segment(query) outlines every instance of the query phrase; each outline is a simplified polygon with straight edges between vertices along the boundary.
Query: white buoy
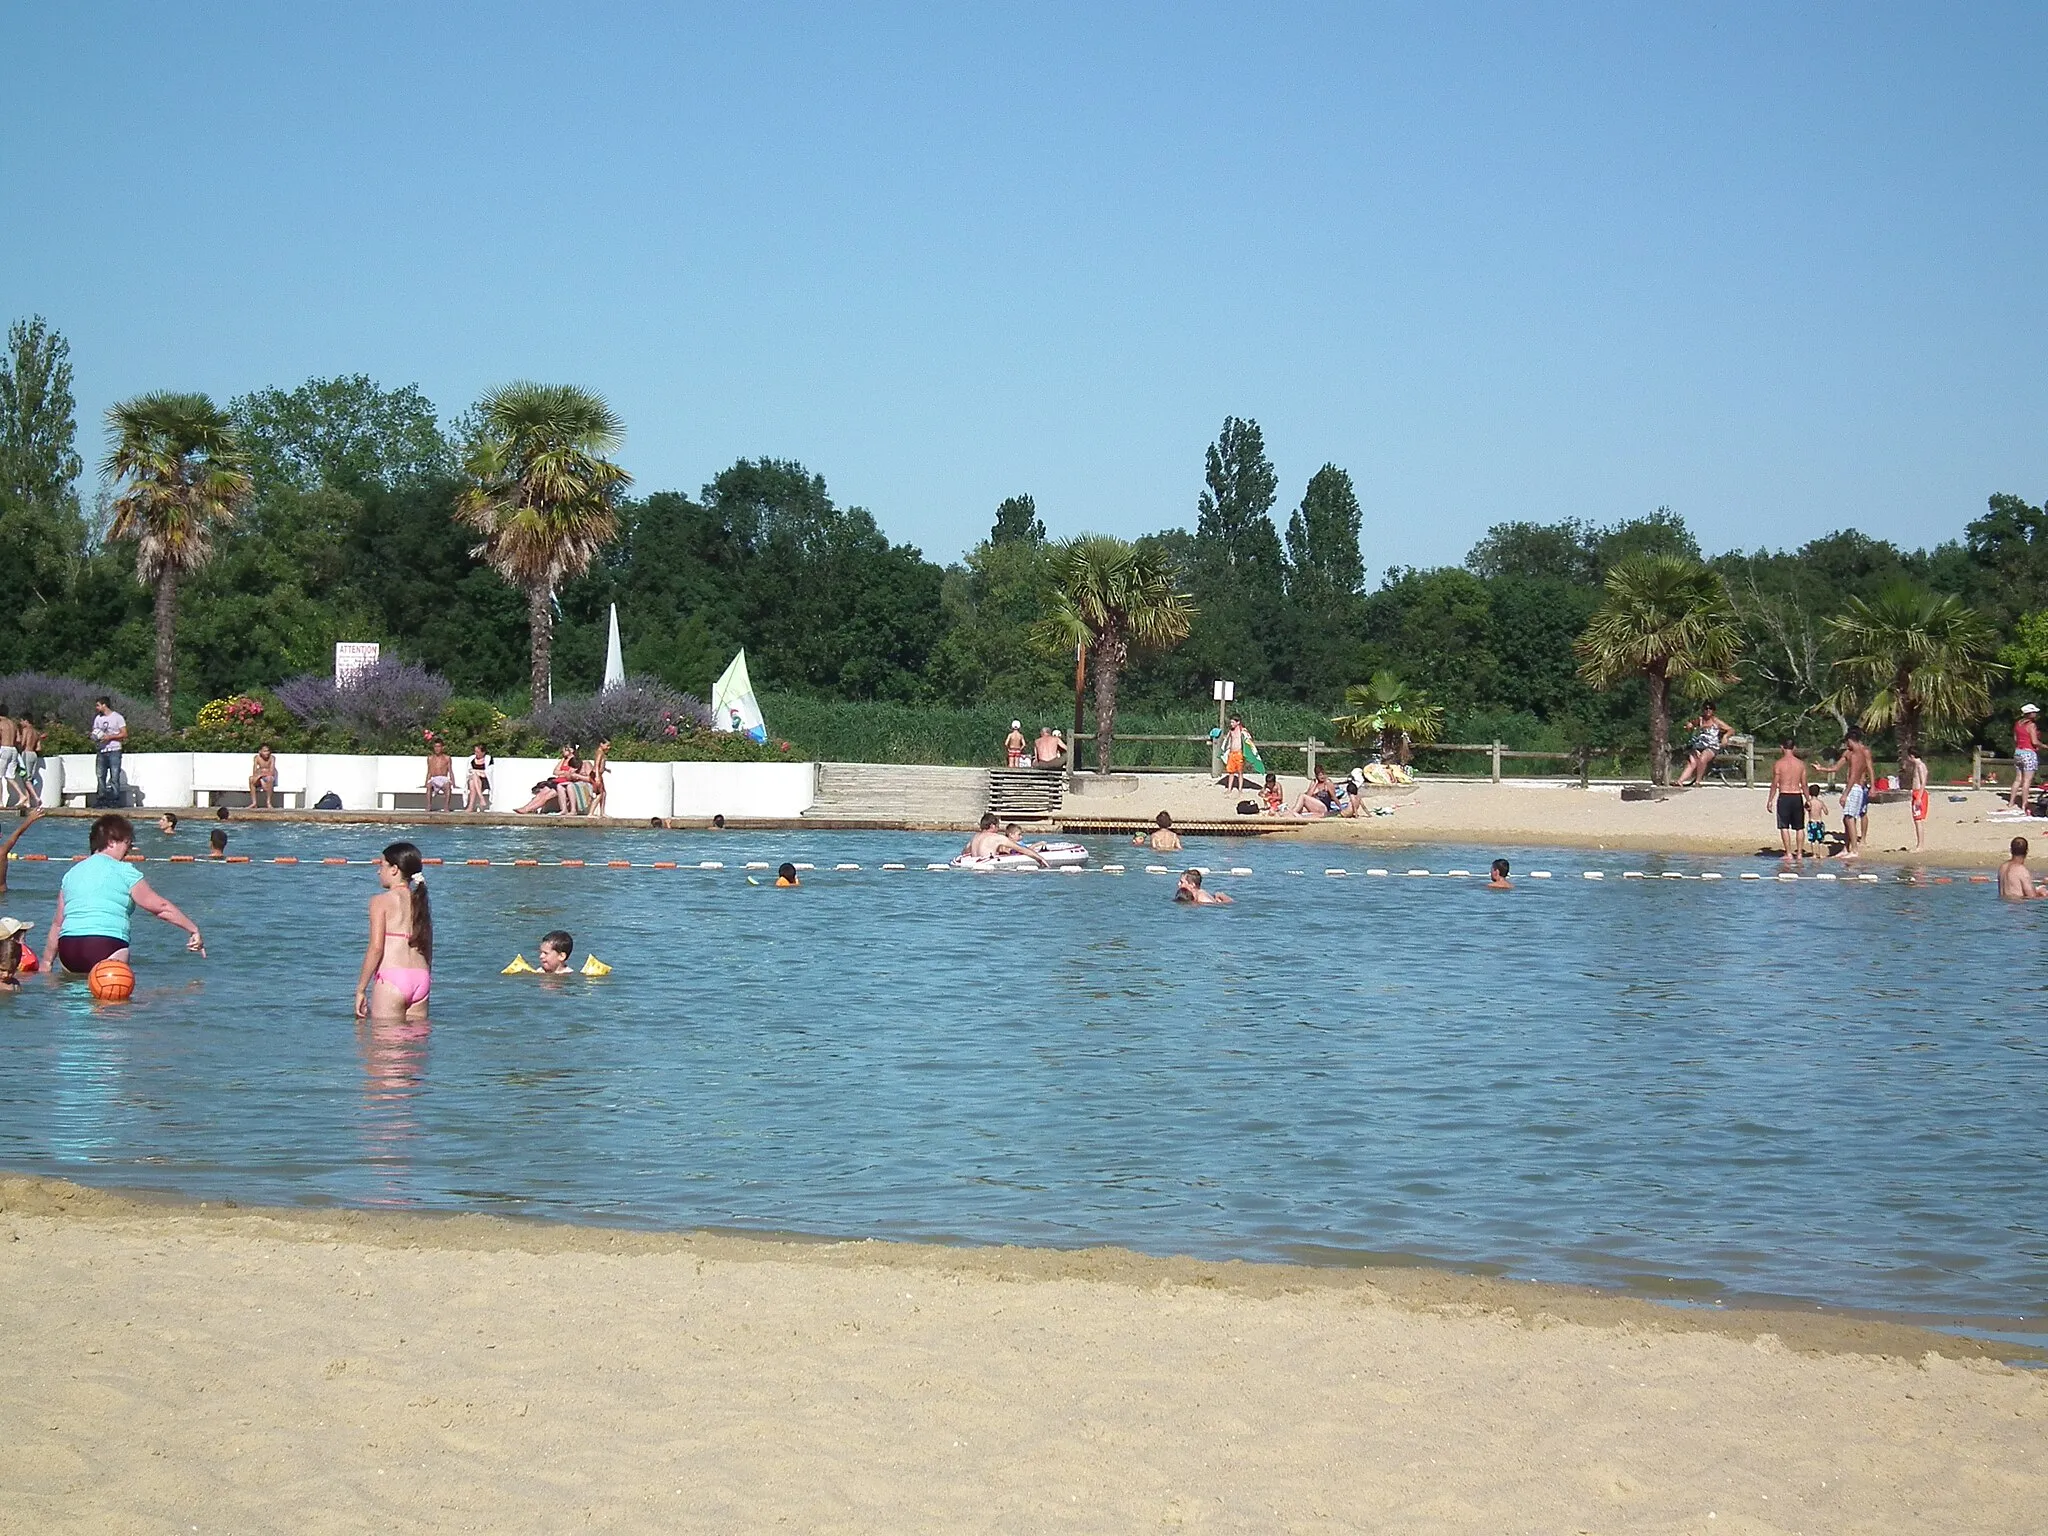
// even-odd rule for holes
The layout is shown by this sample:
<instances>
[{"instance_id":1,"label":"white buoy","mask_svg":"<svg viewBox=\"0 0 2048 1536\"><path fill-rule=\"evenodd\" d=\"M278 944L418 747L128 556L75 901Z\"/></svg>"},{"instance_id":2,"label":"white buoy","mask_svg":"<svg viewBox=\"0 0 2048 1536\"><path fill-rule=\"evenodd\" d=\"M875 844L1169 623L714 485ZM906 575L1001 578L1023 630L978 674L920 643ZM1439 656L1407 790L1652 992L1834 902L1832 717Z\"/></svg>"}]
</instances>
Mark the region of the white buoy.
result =
<instances>
[{"instance_id":1,"label":"white buoy","mask_svg":"<svg viewBox=\"0 0 2048 1536\"><path fill-rule=\"evenodd\" d=\"M881 867L885 871L905 871L906 865L902 863L886 863Z\"/></svg>"},{"instance_id":2,"label":"white buoy","mask_svg":"<svg viewBox=\"0 0 2048 1536\"><path fill-rule=\"evenodd\" d=\"M1120 875L1125 873L1125 866L1118 864L1111 864L1103 866L1103 872L1107 874L1113 874Z\"/></svg>"},{"instance_id":3,"label":"white buoy","mask_svg":"<svg viewBox=\"0 0 2048 1536\"><path fill-rule=\"evenodd\" d=\"M928 872L943 871L951 867L949 864L941 862L930 862L925 867Z\"/></svg>"},{"instance_id":4,"label":"white buoy","mask_svg":"<svg viewBox=\"0 0 2048 1536\"><path fill-rule=\"evenodd\" d=\"M846 871L859 871L862 867L857 863L843 863L845 862L834 865L835 871L845 872Z\"/></svg>"},{"instance_id":5,"label":"white buoy","mask_svg":"<svg viewBox=\"0 0 2048 1536\"><path fill-rule=\"evenodd\" d=\"M1739 878L1743 881L1757 881L1762 879L1761 874L1754 872L1745 872L1740 874Z\"/></svg>"},{"instance_id":6,"label":"white buoy","mask_svg":"<svg viewBox=\"0 0 2048 1536\"><path fill-rule=\"evenodd\" d=\"M1229 870L1229 874L1233 876L1250 876L1254 873L1250 867L1233 867Z\"/></svg>"},{"instance_id":7,"label":"white buoy","mask_svg":"<svg viewBox=\"0 0 2048 1536\"><path fill-rule=\"evenodd\" d=\"M721 870L725 867L723 863L719 861L701 861L698 865L699 868L705 870ZM768 866L762 865L763 869Z\"/></svg>"},{"instance_id":8,"label":"white buoy","mask_svg":"<svg viewBox=\"0 0 2048 1536\"><path fill-rule=\"evenodd\" d=\"M1157 874L1162 875L1171 874L1173 871L1166 866L1158 865L1146 865L1145 872L1149 874Z\"/></svg>"},{"instance_id":9,"label":"white buoy","mask_svg":"<svg viewBox=\"0 0 2048 1536\"><path fill-rule=\"evenodd\" d=\"M1390 872L1384 868L1369 868L1365 873L1370 877L1388 877Z\"/></svg>"},{"instance_id":10,"label":"white buoy","mask_svg":"<svg viewBox=\"0 0 2048 1536\"><path fill-rule=\"evenodd\" d=\"M1347 873L1344 869L1338 868L1326 868L1324 872L1325 876L1331 878L1341 878L1346 877Z\"/></svg>"},{"instance_id":11,"label":"white buoy","mask_svg":"<svg viewBox=\"0 0 2048 1536\"><path fill-rule=\"evenodd\" d=\"M744 867L749 870L764 870L769 869L773 866L768 861L752 861L746 863Z\"/></svg>"},{"instance_id":12,"label":"white buoy","mask_svg":"<svg viewBox=\"0 0 2048 1536\"><path fill-rule=\"evenodd\" d=\"M1586 871L1583 875L1584 880L1600 880L1604 879L1604 872L1600 871Z\"/></svg>"},{"instance_id":13,"label":"white buoy","mask_svg":"<svg viewBox=\"0 0 2048 1536\"><path fill-rule=\"evenodd\" d=\"M1408 877L1416 877L1427 878L1431 872L1425 869L1411 869L1406 872Z\"/></svg>"},{"instance_id":14,"label":"white buoy","mask_svg":"<svg viewBox=\"0 0 2048 1536\"><path fill-rule=\"evenodd\" d=\"M1546 870L1530 871L1527 878L1547 880L1553 878L1552 872Z\"/></svg>"},{"instance_id":15,"label":"white buoy","mask_svg":"<svg viewBox=\"0 0 2048 1536\"><path fill-rule=\"evenodd\" d=\"M1445 878L1470 878L1470 872L1462 869L1453 869L1445 872Z\"/></svg>"},{"instance_id":16,"label":"white buoy","mask_svg":"<svg viewBox=\"0 0 2048 1536\"><path fill-rule=\"evenodd\" d=\"M1622 878L1626 880L1631 879L1641 879L1645 878L1645 874L1640 871L1624 871Z\"/></svg>"},{"instance_id":17,"label":"white buoy","mask_svg":"<svg viewBox=\"0 0 2048 1536\"><path fill-rule=\"evenodd\" d=\"M1719 881L1724 878L1722 874L1713 872L1702 873L1699 878L1704 881Z\"/></svg>"}]
</instances>

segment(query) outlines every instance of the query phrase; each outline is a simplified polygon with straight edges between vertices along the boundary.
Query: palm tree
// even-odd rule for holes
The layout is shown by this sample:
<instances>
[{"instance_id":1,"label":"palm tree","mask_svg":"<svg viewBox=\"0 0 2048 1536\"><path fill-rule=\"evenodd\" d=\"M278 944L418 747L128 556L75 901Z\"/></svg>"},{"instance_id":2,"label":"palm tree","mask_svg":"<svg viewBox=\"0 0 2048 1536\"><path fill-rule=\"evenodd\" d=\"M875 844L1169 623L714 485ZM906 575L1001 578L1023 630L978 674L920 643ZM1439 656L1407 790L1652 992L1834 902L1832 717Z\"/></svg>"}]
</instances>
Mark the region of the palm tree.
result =
<instances>
[{"instance_id":1,"label":"palm tree","mask_svg":"<svg viewBox=\"0 0 2048 1536\"><path fill-rule=\"evenodd\" d=\"M1581 676L1601 691L1638 675L1645 679L1650 693L1650 746L1653 783L1668 781L1670 690L1675 682L1689 697L1708 698L1736 679L1731 669L1742 648L1733 611L1721 576L1697 561L1669 555L1647 554L1627 558L1610 570L1605 580L1606 598L1575 645Z\"/></svg>"},{"instance_id":2,"label":"palm tree","mask_svg":"<svg viewBox=\"0 0 2048 1536\"><path fill-rule=\"evenodd\" d=\"M1846 713L1856 697L1868 695L1859 717L1866 730L1894 727L1901 758L1916 754L1923 734L1939 734L1954 726L1973 724L1990 712L1989 683L2003 668L1993 658L1996 642L1991 626L1952 595L1938 595L1904 582L1886 587L1873 601L1850 597L1845 612L1826 621L1842 653L1833 664L1845 683L1829 703Z\"/></svg>"},{"instance_id":3,"label":"palm tree","mask_svg":"<svg viewBox=\"0 0 2048 1536\"><path fill-rule=\"evenodd\" d=\"M1430 702L1421 691L1409 688L1395 673L1384 669L1375 673L1367 683L1347 686L1344 703L1351 713L1332 717L1342 739L1378 751L1382 757L1401 761L1400 745L1404 737L1411 742L1425 744L1439 739L1444 715L1442 707Z\"/></svg>"},{"instance_id":4,"label":"palm tree","mask_svg":"<svg viewBox=\"0 0 2048 1536\"><path fill-rule=\"evenodd\" d=\"M549 699L555 594L562 582L586 572L598 553L618 535L614 501L631 476L606 457L622 441L623 423L600 396L571 386L550 386L522 382L499 388L478 403L481 430L464 466L472 483L459 500L456 516L483 536L474 553L527 595L530 621L532 706L540 709Z\"/></svg>"},{"instance_id":5,"label":"palm tree","mask_svg":"<svg viewBox=\"0 0 2048 1536\"><path fill-rule=\"evenodd\" d=\"M1053 611L1034 628L1039 643L1060 656L1073 649L1077 655L1077 686L1086 657L1093 656L1095 671L1098 771L1109 772L1114 733L1119 678L1134 650L1169 648L1187 636L1195 611L1188 595L1176 590L1176 572L1168 562L1124 540L1104 535L1082 535L1059 545L1053 552Z\"/></svg>"},{"instance_id":6,"label":"palm tree","mask_svg":"<svg viewBox=\"0 0 2048 1536\"><path fill-rule=\"evenodd\" d=\"M170 720L174 679L177 590L182 579L203 567L212 556L215 528L231 521L254 489L248 459L226 415L204 394L155 392L117 404L107 412L110 446L101 473L122 487L113 502L108 538L136 543L138 582L155 590L155 705L166 723Z\"/></svg>"}]
</instances>

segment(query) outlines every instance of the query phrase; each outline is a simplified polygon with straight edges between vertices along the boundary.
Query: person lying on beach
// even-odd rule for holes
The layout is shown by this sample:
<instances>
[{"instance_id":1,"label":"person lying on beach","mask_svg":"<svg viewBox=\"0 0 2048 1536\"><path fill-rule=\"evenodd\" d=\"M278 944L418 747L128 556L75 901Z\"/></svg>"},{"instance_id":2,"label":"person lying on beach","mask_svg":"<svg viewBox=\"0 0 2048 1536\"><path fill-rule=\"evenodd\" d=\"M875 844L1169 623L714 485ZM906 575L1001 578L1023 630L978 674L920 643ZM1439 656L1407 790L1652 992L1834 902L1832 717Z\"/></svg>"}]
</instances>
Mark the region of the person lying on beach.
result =
<instances>
[{"instance_id":1,"label":"person lying on beach","mask_svg":"<svg viewBox=\"0 0 2048 1536\"><path fill-rule=\"evenodd\" d=\"M574 937L565 930L554 930L543 936L538 947L539 960L538 969L543 974L568 974L570 959L574 950Z\"/></svg>"},{"instance_id":2,"label":"person lying on beach","mask_svg":"<svg viewBox=\"0 0 2048 1536\"><path fill-rule=\"evenodd\" d=\"M1190 869L1183 873L1177 885L1173 898L1176 903L1203 905L1218 904L1231 904L1233 899L1229 895L1204 889L1202 872L1198 869Z\"/></svg>"},{"instance_id":3,"label":"person lying on beach","mask_svg":"<svg viewBox=\"0 0 2048 1536\"><path fill-rule=\"evenodd\" d=\"M2020 901L2048 898L2048 886L2036 882L2027 865L2029 842L2025 837L2014 837L2010 844L2011 857L2000 866L1998 873L1998 893L2001 900Z\"/></svg>"},{"instance_id":4,"label":"person lying on beach","mask_svg":"<svg viewBox=\"0 0 2048 1536\"><path fill-rule=\"evenodd\" d=\"M962 857L978 859L998 857L1007 854L1019 854L1032 858L1042 867L1049 867L1041 854L1017 841L1004 832L998 818L992 813L985 813L981 820L980 828L969 840L962 852Z\"/></svg>"},{"instance_id":5,"label":"person lying on beach","mask_svg":"<svg viewBox=\"0 0 2048 1536\"><path fill-rule=\"evenodd\" d=\"M1141 832L1133 835L1132 841L1134 845L1149 845L1153 850L1161 852L1181 851L1183 846L1181 839L1173 829L1171 814L1163 810L1155 817L1155 828L1149 835Z\"/></svg>"},{"instance_id":6,"label":"person lying on beach","mask_svg":"<svg viewBox=\"0 0 2048 1536\"><path fill-rule=\"evenodd\" d=\"M777 888L796 888L800 886L799 874L794 863L786 862L779 866L775 883Z\"/></svg>"},{"instance_id":7,"label":"person lying on beach","mask_svg":"<svg viewBox=\"0 0 2048 1536\"><path fill-rule=\"evenodd\" d=\"M1506 858L1497 858L1492 862L1490 877L1487 888L1494 890L1510 890L1514 888L1509 878L1510 864Z\"/></svg>"}]
</instances>

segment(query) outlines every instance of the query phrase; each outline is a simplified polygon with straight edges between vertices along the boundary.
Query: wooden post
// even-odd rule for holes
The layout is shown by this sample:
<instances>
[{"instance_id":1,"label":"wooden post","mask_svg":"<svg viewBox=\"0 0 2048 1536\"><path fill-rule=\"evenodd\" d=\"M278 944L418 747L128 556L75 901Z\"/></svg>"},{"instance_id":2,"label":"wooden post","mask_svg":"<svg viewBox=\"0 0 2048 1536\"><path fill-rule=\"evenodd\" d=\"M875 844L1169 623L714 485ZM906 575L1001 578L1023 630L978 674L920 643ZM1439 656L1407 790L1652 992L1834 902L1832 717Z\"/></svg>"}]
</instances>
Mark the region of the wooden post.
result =
<instances>
[{"instance_id":1,"label":"wooden post","mask_svg":"<svg viewBox=\"0 0 2048 1536\"><path fill-rule=\"evenodd\" d=\"M1491 744L1491 777L1494 784L1498 785L1501 779L1501 761L1502 743L1496 739Z\"/></svg>"},{"instance_id":2,"label":"wooden post","mask_svg":"<svg viewBox=\"0 0 2048 1536\"><path fill-rule=\"evenodd\" d=\"M1591 748L1582 745L1578 750L1580 786L1583 790L1589 788Z\"/></svg>"},{"instance_id":3,"label":"wooden post","mask_svg":"<svg viewBox=\"0 0 2048 1536\"><path fill-rule=\"evenodd\" d=\"M1745 786L1753 788L1755 781L1755 742L1752 734L1745 747Z\"/></svg>"},{"instance_id":4,"label":"wooden post","mask_svg":"<svg viewBox=\"0 0 2048 1536\"><path fill-rule=\"evenodd\" d=\"M1307 775L1312 783L1315 777L1315 755L1319 743L1312 737L1306 742L1304 747L1306 760Z\"/></svg>"},{"instance_id":5,"label":"wooden post","mask_svg":"<svg viewBox=\"0 0 2048 1536\"><path fill-rule=\"evenodd\" d=\"M1971 783L1973 789L1982 788L1982 746L1973 747Z\"/></svg>"}]
</instances>

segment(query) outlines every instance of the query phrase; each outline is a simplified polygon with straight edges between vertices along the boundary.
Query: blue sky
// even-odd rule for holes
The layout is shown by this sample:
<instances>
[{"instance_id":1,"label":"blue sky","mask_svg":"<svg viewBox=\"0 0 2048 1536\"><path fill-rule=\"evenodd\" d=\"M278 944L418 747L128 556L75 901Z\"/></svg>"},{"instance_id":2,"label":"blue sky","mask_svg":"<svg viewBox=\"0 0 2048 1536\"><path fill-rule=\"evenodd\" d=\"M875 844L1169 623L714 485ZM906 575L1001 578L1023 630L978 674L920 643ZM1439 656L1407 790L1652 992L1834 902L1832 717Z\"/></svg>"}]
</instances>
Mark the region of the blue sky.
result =
<instances>
[{"instance_id":1,"label":"blue sky","mask_svg":"<svg viewBox=\"0 0 2048 1536\"><path fill-rule=\"evenodd\" d=\"M0 25L11 96L0 132L0 311L44 314L72 339L88 459L107 403L150 387L239 391L349 371L420 386L450 415L490 385L523 376L599 388L628 421L625 461L641 489L695 488L739 455L799 458L896 536L946 560L982 536L1002 495L1030 490L1054 533L1192 525L1203 451L1227 413L1257 418L1281 475L1283 514L1324 461L1350 469L1364 502L1369 566L1456 562L1491 522L1681 511L1710 547L1786 547L1843 525L1916 545L1955 536L1992 491L2047 494L2048 10L2040 7L1412 6L122 6L12 5Z\"/></svg>"}]
</instances>

